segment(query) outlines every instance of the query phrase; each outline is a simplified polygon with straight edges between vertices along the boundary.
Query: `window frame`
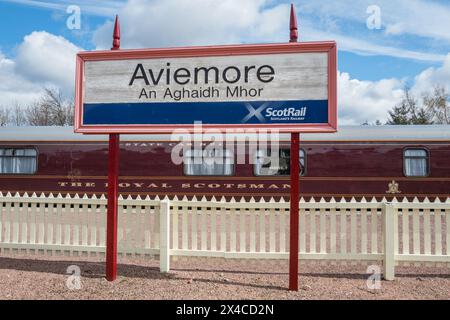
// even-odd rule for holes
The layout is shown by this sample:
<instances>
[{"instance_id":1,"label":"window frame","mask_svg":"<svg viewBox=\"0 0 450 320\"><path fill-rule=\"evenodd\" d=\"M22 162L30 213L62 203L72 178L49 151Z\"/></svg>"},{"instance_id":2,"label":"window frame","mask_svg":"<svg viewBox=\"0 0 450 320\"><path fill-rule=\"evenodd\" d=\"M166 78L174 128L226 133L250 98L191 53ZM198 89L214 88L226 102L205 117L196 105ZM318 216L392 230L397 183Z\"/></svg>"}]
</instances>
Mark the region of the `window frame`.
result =
<instances>
[{"instance_id":1,"label":"window frame","mask_svg":"<svg viewBox=\"0 0 450 320\"><path fill-rule=\"evenodd\" d=\"M424 147L406 147L402 149L403 155L402 153L403 159L402 163L403 167L403 173L404 177L411 178L425 178L430 176L431 172L430 157L431 159L430 151L428 148ZM405 155L408 150L421 150L426 152L426 158L425 156L426 162L426 175L417 175L419 176L411 175L407 175L406 172L406 160L409 159L424 159L424 157L420 156L407 156Z\"/></svg>"},{"instance_id":2,"label":"window frame","mask_svg":"<svg viewBox=\"0 0 450 320\"><path fill-rule=\"evenodd\" d=\"M304 169L303 174L300 168L300 177L305 177L307 174L307 153L306 149L302 148L300 148L299 153L299 160L301 160L301 153L303 150L304 158ZM253 175L256 177L288 177L291 175L271 175L257 174L256 171L256 163L254 163L253 166ZM256 150L253 158L256 159L256 153L259 151L257 150ZM291 149L287 147L288 148L279 148L279 150L284 149Z\"/></svg>"},{"instance_id":3,"label":"window frame","mask_svg":"<svg viewBox=\"0 0 450 320\"><path fill-rule=\"evenodd\" d=\"M186 171L186 164L184 160L185 158L184 151L183 154L183 176L190 177L216 177L230 177L235 176L236 172L236 161L234 152L229 150L225 148L221 150L223 150L225 155L225 151L228 151L232 153L231 159L232 158L233 160L231 174L224 174L220 175L214 174L215 175L201 174L187 174ZM202 153L204 150L204 148L202 148Z\"/></svg>"},{"instance_id":4,"label":"window frame","mask_svg":"<svg viewBox=\"0 0 450 320\"><path fill-rule=\"evenodd\" d=\"M12 156L0 155L0 158L6 158L4 157L15 158L15 157L22 158L35 158L35 170L31 173L4 173L0 172L0 176L6 176L10 175L17 176L28 176L35 175L38 171L38 167L39 163L38 158L39 160L39 152L37 148L33 146L32 147L26 146L27 147L7 146L0 146L0 149L13 149L14 151ZM14 155L16 150L34 150L36 154L35 156L16 156Z\"/></svg>"}]
</instances>

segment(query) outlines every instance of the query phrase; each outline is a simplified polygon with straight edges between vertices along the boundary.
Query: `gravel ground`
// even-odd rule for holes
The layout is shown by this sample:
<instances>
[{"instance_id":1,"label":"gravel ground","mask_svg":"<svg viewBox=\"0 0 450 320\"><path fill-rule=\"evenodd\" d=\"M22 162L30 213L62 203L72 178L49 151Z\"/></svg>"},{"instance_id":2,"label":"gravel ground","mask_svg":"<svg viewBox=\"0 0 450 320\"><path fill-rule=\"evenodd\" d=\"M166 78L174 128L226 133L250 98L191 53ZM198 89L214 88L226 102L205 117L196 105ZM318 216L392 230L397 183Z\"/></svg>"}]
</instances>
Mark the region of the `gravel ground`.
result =
<instances>
[{"instance_id":1,"label":"gravel ground","mask_svg":"<svg viewBox=\"0 0 450 320\"><path fill-rule=\"evenodd\" d=\"M104 258L96 257L68 257L62 256L6 255L2 253L0 257L0 299L193 299L374 299L450 299L450 267L396 267L396 280L391 282L382 281L380 290L371 290L367 288L367 266L357 265L352 266L308 264L300 265L299 292L290 292L286 290L288 282L288 269L287 262L259 261L248 261L192 258L172 261L170 274L159 274L159 261L154 259L129 257L119 257L118 278L113 284L104 279ZM71 265L78 265L81 270L81 290L69 290L66 284L69 277L66 269Z\"/></svg>"}]
</instances>

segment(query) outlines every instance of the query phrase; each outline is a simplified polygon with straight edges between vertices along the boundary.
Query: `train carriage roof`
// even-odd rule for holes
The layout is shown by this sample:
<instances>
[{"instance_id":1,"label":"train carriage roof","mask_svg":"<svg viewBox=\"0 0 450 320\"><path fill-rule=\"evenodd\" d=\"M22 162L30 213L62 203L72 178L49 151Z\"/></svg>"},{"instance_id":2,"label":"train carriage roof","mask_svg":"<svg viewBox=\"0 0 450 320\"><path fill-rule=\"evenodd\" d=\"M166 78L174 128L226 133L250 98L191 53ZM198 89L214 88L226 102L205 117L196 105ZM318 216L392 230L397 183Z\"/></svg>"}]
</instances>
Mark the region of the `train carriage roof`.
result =
<instances>
[{"instance_id":1,"label":"train carriage roof","mask_svg":"<svg viewBox=\"0 0 450 320\"><path fill-rule=\"evenodd\" d=\"M450 125L424 125L392 126L388 125L376 126L362 125L364 126L340 126L337 133L305 134L301 134L301 140L306 141L450 141ZM78 134L73 132L73 127L59 127L55 126L49 127L29 126L31 127L0 127L0 141L6 142L21 141L107 141L108 135L88 135ZM121 141L170 141L172 136L159 134L155 135L121 135ZM288 134L281 134L281 141L289 141L290 138ZM243 139L244 135L237 135L239 139Z\"/></svg>"}]
</instances>

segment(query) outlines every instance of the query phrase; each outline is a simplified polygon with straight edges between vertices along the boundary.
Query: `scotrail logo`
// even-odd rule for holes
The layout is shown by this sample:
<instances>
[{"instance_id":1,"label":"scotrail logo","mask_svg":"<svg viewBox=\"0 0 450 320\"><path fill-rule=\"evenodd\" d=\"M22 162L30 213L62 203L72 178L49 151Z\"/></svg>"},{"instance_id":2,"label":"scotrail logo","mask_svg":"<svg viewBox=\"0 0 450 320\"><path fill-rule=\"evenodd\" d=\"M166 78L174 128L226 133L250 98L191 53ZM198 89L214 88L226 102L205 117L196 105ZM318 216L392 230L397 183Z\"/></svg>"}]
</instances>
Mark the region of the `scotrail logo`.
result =
<instances>
[{"instance_id":1,"label":"scotrail logo","mask_svg":"<svg viewBox=\"0 0 450 320\"><path fill-rule=\"evenodd\" d=\"M300 121L304 120L307 112L307 107L283 107L281 106L276 108L268 106L271 104L267 102L255 109L250 103L245 103L246 108L249 112L247 116L242 120L242 124L247 122L254 117L258 119L261 124L267 121Z\"/></svg>"},{"instance_id":2,"label":"scotrail logo","mask_svg":"<svg viewBox=\"0 0 450 320\"><path fill-rule=\"evenodd\" d=\"M304 117L306 114L306 107L299 108L299 109L292 107L288 108L280 109L267 108L266 113L266 117L296 117L296 118L300 117Z\"/></svg>"}]
</instances>

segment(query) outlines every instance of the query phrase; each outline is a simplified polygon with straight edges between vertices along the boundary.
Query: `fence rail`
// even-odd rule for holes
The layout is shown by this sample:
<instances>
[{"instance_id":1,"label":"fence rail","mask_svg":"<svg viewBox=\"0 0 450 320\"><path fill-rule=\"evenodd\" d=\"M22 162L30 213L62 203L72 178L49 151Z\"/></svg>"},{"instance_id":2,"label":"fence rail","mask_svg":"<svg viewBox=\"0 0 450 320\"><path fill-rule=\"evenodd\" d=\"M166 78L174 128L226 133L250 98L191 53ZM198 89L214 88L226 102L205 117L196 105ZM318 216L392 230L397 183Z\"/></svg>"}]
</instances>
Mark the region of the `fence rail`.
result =
<instances>
[{"instance_id":1,"label":"fence rail","mask_svg":"<svg viewBox=\"0 0 450 320\"><path fill-rule=\"evenodd\" d=\"M124 199L119 197L119 210L118 250L121 255L160 255L161 271L170 271L170 256L187 256L250 259L289 259L289 203L284 201L226 200L187 199L131 198ZM383 263L385 279L394 279L395 265L401 263L450 263L450 197L445 203L436 198L433 202L428 199L420 201L396 200L391 201L341 200L300 201L299 232L299 260L379 261ZM74 196L0 194L0 251L29 251L56 254L103 254L105 250L106 199L102 197Z\"/></svg>"}]
</instances>

